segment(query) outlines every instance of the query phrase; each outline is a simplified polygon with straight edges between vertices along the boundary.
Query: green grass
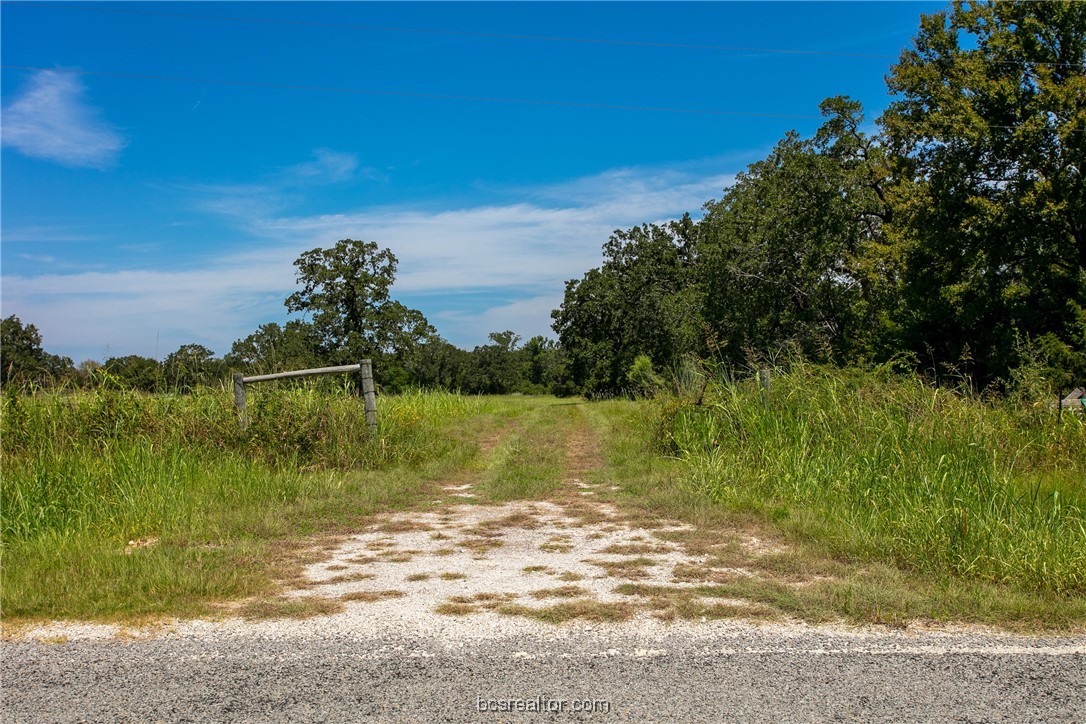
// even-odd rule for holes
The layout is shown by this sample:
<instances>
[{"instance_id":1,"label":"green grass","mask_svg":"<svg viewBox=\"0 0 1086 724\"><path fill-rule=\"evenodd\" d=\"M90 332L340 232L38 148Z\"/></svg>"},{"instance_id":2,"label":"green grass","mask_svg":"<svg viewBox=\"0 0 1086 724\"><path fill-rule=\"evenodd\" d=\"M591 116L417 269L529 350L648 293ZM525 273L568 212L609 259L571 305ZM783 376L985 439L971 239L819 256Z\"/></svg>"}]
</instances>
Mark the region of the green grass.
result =
<instances>
[{"instance_id":1,"label":"green grass","mask_svg":"<svg viewBox=\"0 0 1086 724\"><path fill-rule=\"evenodd\" d=\"M591 405L586 410L605 445L606 467L597 475L620 489L610 495L630 523L647 527L675 521L692 525L691 530L655 534L716 566L745 568L751 575L713 574L707 566L684 567L685 580L706 582L722 594L814 623L838 620L899 626L918 621L986 624L1024 632L1081 631L1086 624L1086 596L1081 586L1086 545L1083 523L1083 424L1067 418L1056 428L1054 411L965 398L927 387L913 379L849 373L798 370L774 377L773 405L767 409L755 383L711 388L702 406L672 398L649 403L615 400ZM1002 482L1006 513L998 526L995 505L978 505L987 527L1003 531L994 542L989 531L975 549L1018 553L970 566L955 565L952 553L968 549L931 535L955 478L945 473L956 448L964 448L969 460L989 466L984 474ZM895 469L894 478L879 478L886 500L871 504L871 495L850 496L857 487L841 484L873 458L891 458L895 449L898 463L878 468L883 475ZM945 496L909 497L910 481L932 468L939 469ZM913 427L936 426L915 436L895 435L885 418L908 411L915 415ZM739 541L755 536L778 552L746 551ZM797 433L813 421L822 421L818 435ZM930 556L920 561L905 552L927 550ZM889 514L896 504L904 515L895 521ZM1059 492L1059 516L1050 515ZM1036 479L1048 481L1037 490Z\"/></svg>"},{"instance_id":2,"label":"green grass","mask_svg":"<svg viewBox=\"0 0 1086 724\"><path fill-rule=\"evenodd\" d=\"M487 400L433 392L380 398L377 436L366 433L361 400L352 396L304 389L266 391L252 396L250 429L241 431L228 395L207 389L192 395L148 395L113 391L21 397L6 393L2 415L2 536L3 578L0 600L4 617L116 617L207 613L216 602L270 592L276 578L287 577L304 539L350 529L374 513L411 507L434 494L426 482L472 462L477 452L475 434L495 405Z\"/></svg>"},{"instance_id":3,"label":"green grass","mask_svg":"<svg viewBox=\"0 0 1086 724\"><path fill-rule=\"evenodd\" d=\"M1060 423L1054 415L961 396L925 385L918 379L800 368L776 378L768 404L754 384L720 385L701 407L672 402L660 409L660 427L666 446L689 463L689 483L698 495L737 510L755 510L780 520L790 519L796 527L829 544L837 554L890 562L908 569L1005 584L1022 590L1086 593L1086 423L1067 414Z\"/></svg>"},{"instance_id":4,"label":"green grass","mask_svg":"<svg viewBox=\"0 0 1086 724\"><path fill-rule=\"evenodd\" d=\"M476 488L482 500L490 502L503 502L513 500L536 500L545 498L557 490L561 482L566 459L566 444L570 429L578 417L578 408L554 403L553 398L536 398L529 402L524 398L509 398L523 407L529 405L518 429L504 438L491 456L489 468Z\"/></svg>"}]
</instances>

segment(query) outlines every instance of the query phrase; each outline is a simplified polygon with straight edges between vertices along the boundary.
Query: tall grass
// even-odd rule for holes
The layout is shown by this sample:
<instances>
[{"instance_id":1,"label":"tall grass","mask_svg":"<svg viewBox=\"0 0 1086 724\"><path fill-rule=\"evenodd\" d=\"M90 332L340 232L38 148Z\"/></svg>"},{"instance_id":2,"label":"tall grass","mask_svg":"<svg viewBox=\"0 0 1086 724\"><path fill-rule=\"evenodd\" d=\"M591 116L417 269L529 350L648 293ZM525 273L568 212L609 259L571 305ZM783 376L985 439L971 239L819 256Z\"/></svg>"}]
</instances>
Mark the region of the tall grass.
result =
<instances>
[{"instance_id":1,"label":"tall grass","mask_svg":"<svg viewBox=\"0 0 1086 724\"><path fill-rule=\"evenodd\" d=\"M1 597L5 614L90 615L184 610L187 602L239 595L269 583L259 551L265 543L311 533L384 507L408 505L418 494L418 466L463 462L473 453L469 438L456 430L457 423L484 410L485 401L443 393L417 393L380 398L377 435L367 432L362 401L348 394L298 388L254 390L249 401L250 427L241 430L229 394L205 388L188 395L151 395L115 390L22 396L5 390L0 420L3 483L0 489L0 538L5 556Z\"/></svg>"},{"instance_id":2,"label":"tall grass","mask_svg":"<svg viewBox=\"0 0 1086 724\"><path fill-rule=\"evenodd\" d=\"M1082 594L1086 586L1086 420L1067 414L1058 420L1054 410L965 396L927 385L918 378L885 373L799 368L776 373L768 400L754 381L722 382L709 387L702 406L675 399L660 402L657 411L658 438L666 449L689 463L690 484L697 495L736 509L756 510L829 547L835 555L887 561L911 569L1009 585L1025 591Z\"/></svg>"}]
</instances>

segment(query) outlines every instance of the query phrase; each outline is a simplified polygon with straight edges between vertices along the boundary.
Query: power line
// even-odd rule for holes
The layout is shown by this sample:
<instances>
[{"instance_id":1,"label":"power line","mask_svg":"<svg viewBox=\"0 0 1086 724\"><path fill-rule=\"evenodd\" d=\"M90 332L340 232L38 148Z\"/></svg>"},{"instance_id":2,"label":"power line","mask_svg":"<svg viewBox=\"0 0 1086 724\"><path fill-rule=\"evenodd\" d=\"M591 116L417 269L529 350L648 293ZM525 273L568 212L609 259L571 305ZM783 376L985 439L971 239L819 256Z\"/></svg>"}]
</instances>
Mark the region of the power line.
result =
<instances>
[{"instance_id":1,"label":"power line","mask_svg":"<svg viewBox=\"0 0 1086 724\"><path fill-rule=\"evenodd\" d=\"M128 79L187 83L233 87L360 95L366 95L452 101L577 108L601 110L670 113L675 114L796 120L823 120L823 115L774 113L753 111L738 111L624 104L612 104L572 101L483 96L327 86L202 78L179 76L71 69L62 69L39 66L1 64L0 68L7 70L69 73L79 75ZM991 129L1016 130L1019 126L983 124ZM1072 128L1067 132L1084 133L1086 129Z\"/></svg>"},{"instance_id":2,"label":"power line","mask_svg":"<svg viewBox=\"0 0 1086 724\"><path fill-rule=\"evenodd\" d=\"M772 48L632 40L504 33L436 28L418 28L369 24L337 23L305 20L212 15L118 8L93 7L64 3L63 8L88 12L151 16L274 25L287 25L370 31L487 38L492 39L567 43L695 50L743 53L761 53L791 55L816 55L854 58L893 59L894 55L854 52ZM60 3L36 2L32 5L58 7Z\"/></svg>"},{"instance_id":3,"label":"power line","mask_svg":"<svg viewBox=\"0 0 1086 724\"><path fill-rule=\"evenodd\" d=\"M613 104L557 100L514 98L374 89L264 82L258 81L214 79L164 75L87 70L73 70L24 65L2 64L0 68L9 70L62 72L90 76L242 87L344 94L381 96L469 102L581 108L588 109L740 117L809 120L821 120L821 115L773 113L752 111L735 111L621 104Z\"/></svg>"},{"instance_id":4,"label":"power line","mask_svg":"<svg viewBox=\"0 0 1086 724\"><path fill-rule=\"evenodd\" d=\"M340 23L283 18L267 18L213 15L119 8L92 7L86 5L43 1L31 3L17 2L2 2L8 5L28 5L56 7L87 12L151 16L257 24L295 26L417 34L430 34L494 39L637 47L683 49L738 53L754 53L896 60L899 56L889 54L783 48L774 48L617 39L504 33L436 28L420 28L350 23ZM1031 61L1015 61L991 59L987 62L999 65L1086 68L1086 63Z\"/></svg>"}]
</instances>

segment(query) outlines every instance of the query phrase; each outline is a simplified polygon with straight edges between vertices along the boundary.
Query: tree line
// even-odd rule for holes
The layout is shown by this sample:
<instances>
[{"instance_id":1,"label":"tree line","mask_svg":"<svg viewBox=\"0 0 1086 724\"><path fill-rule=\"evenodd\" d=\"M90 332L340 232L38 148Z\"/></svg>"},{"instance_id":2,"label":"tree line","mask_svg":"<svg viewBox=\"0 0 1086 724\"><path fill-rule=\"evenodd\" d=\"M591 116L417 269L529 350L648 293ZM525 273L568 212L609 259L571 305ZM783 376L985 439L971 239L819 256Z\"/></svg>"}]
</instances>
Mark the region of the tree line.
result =
<instances>
[{"instance_id":1,"label":"tree line","mask_svg":"<svg viewBox=\"0 0 1086 724\"><path fill-rule=\"evenodd\" d=\"M202 345L184 345L161 362L137 356L109 359L99 372L43 352L37 330L13 317L3 320L2 380L95 379L107 375L139 389L181 389L239 372L269 372L374 359L377 382L388 392L418 385L481 393L607 394L650 384L691 356L734 369L796 353L813 362L846 366L897 362L935 375L964 374L986 388L1007 385L1025 368L1038 369L1053 390L1086 380L1086 3L958 3L922 19L912 47L903 52L885 80L894 99L882 115L869 124L859 103L842 95L822 102L823 125L809 138L788 132L766 158L749 166L721 196L704 204L700 217L615 231L603 247L603 264L566 283L562 304L552 314L557 343L541 336L524 342L511 331L491 333L488 344L464 351L442 339L421 313L390 297L398 260L378 243L349 240L306 252L295 261L299 288L285 300L287 310L304 318L262 325L219 359Z\"/></svg>"},{"instance_id":2,"label":"tree line","mask_svg":"<svg viewBox=\"0 0 1086 724\"><path fill-rule=\"evenodd\" d=\"M330 247L306 251L295 262L298 290L284 300L288 311L305 315L303 319L261 325L251 334L234 342L229 352L219 359L209 348L195 343L183 345L162 360L136 355L109 358L104 364L88 360L75 367L71 359L44 352L37 328L12 316L4 319L0 347L0 381L4 384L92 387L107 384L148 392L187 392L200 385L220 384L234 373L259 374L355 363L363 359L373 359L375 380L383 391L393 393L409 388L443 388L471 394L493 394L562 392L563 357L555 342L539 335L525 342L512 331L492 332L488 343L466 351L441 338L420 311L407 307L390 296L398 261L390 249L380 249L377 243L345 239Z\"/></svg>"},{"instance_id":3,"label":"tree line","mask_svg":"<svg viewBox=\"0 0 1086 724\"><path fill-rule=\"evenodd\" d=\"M1040 368L1053 389L1086 380L1086 3L956 3L948 10L923 17L914 44L891 69L886 82L895 99L873 126L866 123L861 104L842 96L821 103L824 123L810 139L789 132L766 158L751 165L719 199L705 203L703 217L616 231L604 247L604 264L569 282L553 321L575 385L590 392L621 387L641 354L664 369L686 354L713 359L732 367L794 351L815 362L844 365L898 361L933 374L966 374L980 386L1005 386L1025 364Z\"/></svg>"}]
</instances>

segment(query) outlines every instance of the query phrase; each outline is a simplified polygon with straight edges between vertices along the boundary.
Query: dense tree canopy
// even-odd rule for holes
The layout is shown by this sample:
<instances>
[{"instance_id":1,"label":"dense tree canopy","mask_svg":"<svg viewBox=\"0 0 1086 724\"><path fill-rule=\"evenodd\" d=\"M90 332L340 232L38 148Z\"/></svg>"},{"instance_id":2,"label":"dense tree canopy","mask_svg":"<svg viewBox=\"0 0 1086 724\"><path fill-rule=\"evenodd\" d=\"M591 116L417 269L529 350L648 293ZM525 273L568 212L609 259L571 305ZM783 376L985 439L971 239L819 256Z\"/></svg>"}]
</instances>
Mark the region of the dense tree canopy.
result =
<instances>
[{"instance_id":1,"label":"dense tree canopy","mask_svg":"<svg viewBox=\"0 0 1086 724\"><path fill-rule=\"evenodd\" d=\"M263 324L253 333L242 339L235 341L225 359L226 364L231 367L250 370L256 373L270 373L316 367L320 365L322 339L313 324L299 320L292 320L281 326L276 323Z\"/></svg>"},{"instance_id":2,"label":"dense tree canopy","mask_svg":"<svg viewBox=\"0 0 1086 724\"><path fill-rule=\"evenodd\" d=\"M213 351L202 345L192 343L183 345L167 356L163 363L164 381L167 388L185 392L190 391L198 385L207 384L226 376L226 367L222 360L215 358Z\"/></svg>"},{"instance_id":3,"label":"dense tree canopy","mask_svg":"<svg viewBox=\"0 0 1086 724\"><path fill-rule=\"evenodd\" d=\"M152 392L166 389L164 382L163 367L157 360L139 355L128 355L108 359L102 369L110 379L124 388L148 392Z\"/></svg>"},{"instance_id":4,"label":"dense tree canopy","mask_svg":"<svg viewBox=\"0 0 1086 724\"><path fill-rule=\"evenodd\" d=\"M300 290L290 295L285 302L288 311L310 314L313 327L320 339L319 350L321 358L335 363L348 364L366 358L375 359L375 377L396 388L411 382L407 364L415 348L437 334L421 313L390 298L398 261L390 249L380 249L377 243L344 239L329 248L318 248L303 253L294 263Z\"/></svg>"},{"instance_id":5,"label":"dense tree canopy","mask_svg":"<svg viewBox=\"0 0 1086 724\"><path fill-rule=\"evenodd\" d=\"M569 356L569 373L587 391L622 388L638 355L665 369L682 354L710 354L731 367L792 347L811 360L841 364L876 362L901 356L935 372L954 367L984 385L1007 382L1016 366L1038 356L1047 362L1046 377L1054 388L1086 379L1086 3L956 3L946 11L924 17L913 47L904 52L886 80L895 100L879 121L880 133L865 133L861 107L843 96L822 103L826 122L811 139L789 132L766 159L751 165L718 200L707 203L703 220L681 227L642 227L616 233L604 248L604 265L569 283L553 326Z\"/></svg>"},{"instance_id":6,"label":"dense tree canopy","mask_svg":"<svg viewBox=\"0 0 1086 724\"><path fill-rule=\"evenodd\" d=\"M55 382L69 375L72 371L73 364L71 359L47 353L41 346L42 338L37 328L32 324L24 325L18 317L12 315L0 321L0 384L14 383L19 384L31 383L41 385Z\"/></svg>"},{"instance_id":7,"label":"dense tree canopy","mask_svg":"<svg viewBox=\"0 0 1086 724\"><path fill-rule=\"evenodd\" d=\"M614 390L623 386L630 366L639 354L645 354L658 363L667 363L684 350L696 349L703 334L700 326L703 291L691 271L695 224L687 217L664 226L645 225L625 231L616 230L604 247L604 264L567 283L564 302L552 315L560 343L568 355L568 368L574 384L588 391Z\"/></svg>"},{"instance_id":8,"label":"dense tree canopy","mask_svg":"<svg viewBox=\"0 0 1086 724\"><path fill-rule=\"evenodd\" d=\"M812 140L801 140L794 132L787 135L766 160L753 164L719 200L707 204L699 240L700 277L706 292L705 320L725 361L732 365L743 362L750 351L771 352L789 343L811 360L844 363L862 360L882 344L886 329L887 290L895 283L888 269L873 260L884 244L883 224L892 214L884 199L881 149L858 130L863 119L857 104L839 97L822 104L829 120Z\"/></svg>"},{"instance_id":9,"label":"dense tree canopy","mask_svg":"<svg viewBox=\"0 0 1086 724\"><path fill-rule=\"evenodd\" d=\"M930 349L938 361L956 361L968 348L983 379L1001 376L1017 362L1016 350L1023 339L1038 342L1064 382L1086 375L1086 61L1086 3L999 3L956 3L950 10L924 17L913 48L905 51L887 81L897 98L880 121L903 183L896 239L905 255L906 346L913 350Z\"/></svg>"}]
</instances>

